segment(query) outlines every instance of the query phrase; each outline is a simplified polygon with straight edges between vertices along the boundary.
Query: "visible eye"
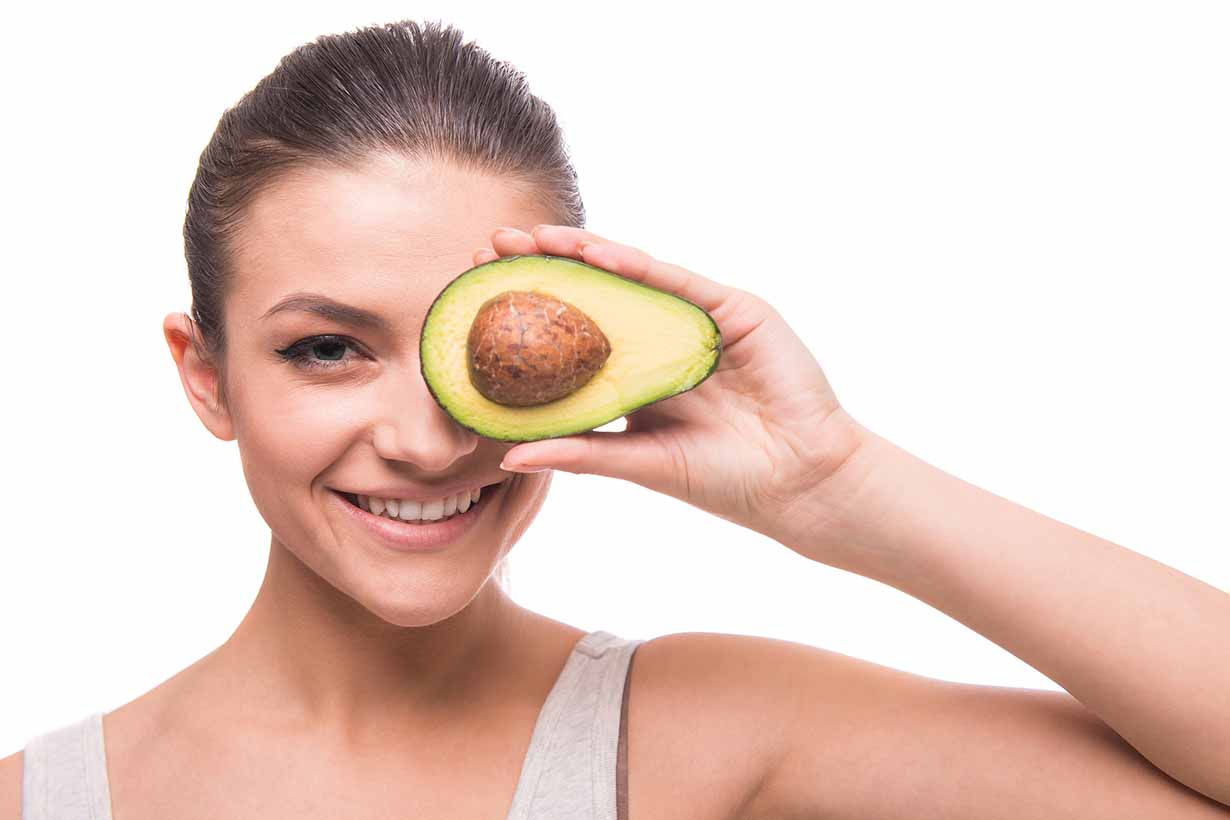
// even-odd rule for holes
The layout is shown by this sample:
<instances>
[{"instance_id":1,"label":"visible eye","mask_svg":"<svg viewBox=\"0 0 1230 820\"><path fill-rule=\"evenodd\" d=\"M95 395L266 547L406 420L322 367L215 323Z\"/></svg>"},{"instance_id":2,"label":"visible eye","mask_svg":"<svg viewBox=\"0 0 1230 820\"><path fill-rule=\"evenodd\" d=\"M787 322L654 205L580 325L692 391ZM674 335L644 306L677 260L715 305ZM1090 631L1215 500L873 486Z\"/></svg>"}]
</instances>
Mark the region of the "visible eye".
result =
<instances>
[{"instance_id":1,"label":"visible eye","mask_svg":"<svg viewBox=\"0 0 1230 820\"><path fill-rule=\"evenodd\" d=\"M331 369L344 366L346 349L351 349L357 352L359 348L348 337L332 335L312 336L299 340L290 346L274 351L293 366L303 369ZM313 353L321 354L320 358L314 357Z\"/></svg>"}]
</instances>

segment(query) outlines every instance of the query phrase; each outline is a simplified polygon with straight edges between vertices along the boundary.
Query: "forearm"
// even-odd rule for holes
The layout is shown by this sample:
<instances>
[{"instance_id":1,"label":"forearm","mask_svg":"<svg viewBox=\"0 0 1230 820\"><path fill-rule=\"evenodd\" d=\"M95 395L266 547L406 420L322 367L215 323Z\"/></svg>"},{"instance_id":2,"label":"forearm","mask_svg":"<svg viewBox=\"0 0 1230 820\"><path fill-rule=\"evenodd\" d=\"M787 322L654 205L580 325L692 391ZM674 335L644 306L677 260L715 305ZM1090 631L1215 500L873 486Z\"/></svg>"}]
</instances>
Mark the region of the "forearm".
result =
<instances>
[{"instance_id":1,"label":"forearm","mask_svg":"<svg viewBox=\"0 0 1230 820\"><path fill-rule=\"evenodd\" d=\"M878 436L869 435L865 445L833 479L846 484L826 487L825 514L812 519L840 536L839 540L796 532L788 546L806 556L879 580L930 604L1019 657L1066 689L1163 772L1218 801L1230 804L1230 594L1140 554L1047 517L952 476ZM836 496L849 514L838 528L832 511Z\"/></svg>"}]
</instances>

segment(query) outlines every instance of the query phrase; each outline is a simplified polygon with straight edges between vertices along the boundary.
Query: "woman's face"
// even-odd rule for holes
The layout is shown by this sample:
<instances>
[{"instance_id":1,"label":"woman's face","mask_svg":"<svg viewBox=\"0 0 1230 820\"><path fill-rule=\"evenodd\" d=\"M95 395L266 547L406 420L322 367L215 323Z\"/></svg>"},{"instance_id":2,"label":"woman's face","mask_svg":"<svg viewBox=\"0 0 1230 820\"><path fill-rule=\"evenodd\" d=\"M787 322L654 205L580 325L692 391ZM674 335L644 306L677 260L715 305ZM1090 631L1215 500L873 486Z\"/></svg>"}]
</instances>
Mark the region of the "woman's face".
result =
<instances>
[{"instance_id":1,"label":"woman's face","mask_svg":"<svg viewBox=\"0 0 1230 820\"><path fill-rule=\"evenodd\" d=\"M398 157L379 157L360 170L312 169L293 171L257 196L249 208L236 252L236 275L226 301L228 423L237 441L249 489L274 538L320 576L385 621L400 626L425 626L450 617L471 601L541 507L550 482L550 471L515 476L498 468L510 445L482 438L454 422L434 401L419 372L419 331L433 299L448 282L473 265L473 250L488 245L493 228L506 225L526 229L555 219L507 183L440 164L428 165ZM416 488L429 497L455 483L480 487L507 478L505 486L482 491L490 503L466 534L443 549L413 552L392 550L340 507L334 489L363 492L387 487ZM288 295L312 293L377 316L383 326L355 325L301 310L268 311ZM307 338L326 334L344 338L301 346L297 364L278 353Z\"/></svg>"}]
</instances>

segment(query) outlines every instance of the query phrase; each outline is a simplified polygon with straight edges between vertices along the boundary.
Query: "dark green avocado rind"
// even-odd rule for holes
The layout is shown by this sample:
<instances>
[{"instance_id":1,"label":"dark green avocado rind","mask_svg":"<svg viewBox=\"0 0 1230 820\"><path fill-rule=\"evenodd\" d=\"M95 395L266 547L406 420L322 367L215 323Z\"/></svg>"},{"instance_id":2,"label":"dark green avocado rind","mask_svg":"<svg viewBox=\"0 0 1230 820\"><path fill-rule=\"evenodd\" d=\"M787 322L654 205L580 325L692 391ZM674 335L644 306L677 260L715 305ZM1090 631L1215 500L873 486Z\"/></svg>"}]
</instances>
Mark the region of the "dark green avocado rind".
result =
<instances>
[{"instance_id":1,"label":"dark green avocado rind","mask_svg":"<svg viewBox=\"0 0 1230 820\"><path fill-rule=\"evenodd\" d=\"M679 295L620 275L573 258L542 254L505 256L473 267L456 276L436 295L424 318L422 331L425 331L442 298L463 279L482 269L507 264L522 258L555 259L582 266L621 280L627 285L657 292L691 305L709 322L713 344L706 350L714 355L706 370L690 377L681 385L673 389L669 388L660 394L629 408L618 408L597 423L587 423L565 426L549 434L529 437L495 435L475 427L456 415L437 391L426 371L424 350L427 333L420 332L420 373L433 398L442 409L461 426L485 438L499 441L524 442L563 437L592 430L646 406L689 391L705 381L717 368L722 352L721 332L713 318L700 306Z\"/></svg>"}]
</instances>

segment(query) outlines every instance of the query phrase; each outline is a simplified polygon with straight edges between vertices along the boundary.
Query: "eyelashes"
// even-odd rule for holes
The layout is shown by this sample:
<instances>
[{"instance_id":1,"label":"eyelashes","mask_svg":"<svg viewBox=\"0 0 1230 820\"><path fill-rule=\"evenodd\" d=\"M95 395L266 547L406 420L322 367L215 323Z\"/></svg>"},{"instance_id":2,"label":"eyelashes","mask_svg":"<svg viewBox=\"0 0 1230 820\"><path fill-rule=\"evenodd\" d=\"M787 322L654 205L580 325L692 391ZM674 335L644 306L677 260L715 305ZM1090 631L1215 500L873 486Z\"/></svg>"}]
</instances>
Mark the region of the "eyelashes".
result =
<instances>
[{"instance_id":1,"label":"eyelashes","mask_svg":"<svg viewBox=\"0 0 1230 820\"><path fill-rule=\"evenodd\" d=\"M347 337L336 335L319 335L302 339L285 348L274 350L281 358L295 367L306 370L328 370L346 366L347 360L345 356L347 348L359 352L358 346ZM321 360L311 355L312 351L326 352L326 357Z\"/></svg>"}]
</instances>

